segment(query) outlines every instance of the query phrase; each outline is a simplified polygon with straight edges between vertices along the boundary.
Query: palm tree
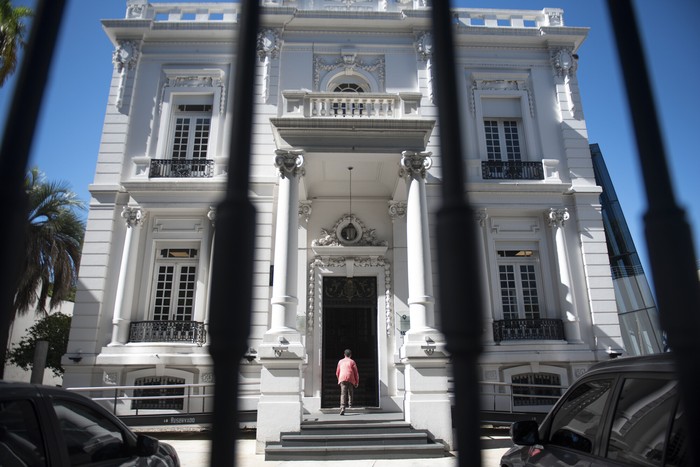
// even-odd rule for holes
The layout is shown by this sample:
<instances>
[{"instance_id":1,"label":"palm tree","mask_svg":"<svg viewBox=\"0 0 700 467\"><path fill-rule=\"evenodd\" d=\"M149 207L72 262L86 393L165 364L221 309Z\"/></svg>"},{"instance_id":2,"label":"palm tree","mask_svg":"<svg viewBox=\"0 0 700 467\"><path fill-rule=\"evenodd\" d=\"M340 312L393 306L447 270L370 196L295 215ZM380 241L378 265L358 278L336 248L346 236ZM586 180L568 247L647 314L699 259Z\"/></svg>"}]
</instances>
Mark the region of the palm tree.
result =
<instances>
[{"instance_id":1,"label":"palm tree","mask_svg":"<svg viewBox=\"0 0 700 467\"><path fill-rule=\"evenodd\" d=\"M25 189L28 199L28 222L26 227L24 260L19 274L12 312L24 314L35 304L37 313L46 311L46 302L50 295L49 308L54 308L69 297L76 284L84 229L84 223L76 213L75 209L84 209L84 205L69 188L65 182L47 182L37 168L31 168L25 179Z\"/></svg>"},{"instance_id":2,"label":"palm tree","mask_svg":"<svg viewBox=\"0 0 700 467\"><path fill-rule=\"evenodd\" d=\"M4 84L7 79L15 70L17 63L19 51L24 45L24 38L26 30L26 23L22 20L33 15L31 8L25 7L13 7L9 0L0 0L0 87Z\"/></svg>"}]
</instances>

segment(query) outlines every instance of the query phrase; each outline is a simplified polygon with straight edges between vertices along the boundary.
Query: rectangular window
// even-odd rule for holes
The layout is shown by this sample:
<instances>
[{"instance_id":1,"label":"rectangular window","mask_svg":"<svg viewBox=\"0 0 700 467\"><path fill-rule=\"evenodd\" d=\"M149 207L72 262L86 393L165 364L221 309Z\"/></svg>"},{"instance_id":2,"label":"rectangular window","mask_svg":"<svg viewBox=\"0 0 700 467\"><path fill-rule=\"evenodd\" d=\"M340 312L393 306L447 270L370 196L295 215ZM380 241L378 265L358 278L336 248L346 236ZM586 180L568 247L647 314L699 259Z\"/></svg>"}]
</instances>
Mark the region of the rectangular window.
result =
<instances>
[{"instance_id":1,"label":"rectangular window","mask_svg":"<svg viewBox=\"0 0 700 467\"><path fill-rule=\"evenodd\" d=\"M173 123L170 155L173 160L205 160L207 157L211 127L211 121L212 105L180 105L175 113Z\"/></svg>"},{"instance_id":2,"label":"rectangular window","mask_svg":"<svg viewBox=\"0 0 700 467\"><path fill-rule=\"evenodd\" d=\"M484 127L488 160L493 161L507 160L508 161L520 161L522 156L519 133L519 122L516 120L492 119L486 119L484 122Z\"/></svg>"},{"instance_id":3,"label":"rectangular window","mask_svg":"<svg viewBox=\"0 0 700 467\"><path fill-rule=\"evenodd\" d=\"M188 321L192 320L194 313L197 276L196 249L171 249L160 249L160 260L156 263L153 290L153 321Z\"/></svg>"},{"instance_id":4,"label":"rectangular window","mask_svg":"<svg viewBox=\"0 0 700 467\"><path fill-rule=\"evenodd\" d=\"M504 320L521 319L540 319L540 303L538 285L537 260L536 252L532 250L498 250L498 264L500 295Z\"/></svg>"}]
</instances>

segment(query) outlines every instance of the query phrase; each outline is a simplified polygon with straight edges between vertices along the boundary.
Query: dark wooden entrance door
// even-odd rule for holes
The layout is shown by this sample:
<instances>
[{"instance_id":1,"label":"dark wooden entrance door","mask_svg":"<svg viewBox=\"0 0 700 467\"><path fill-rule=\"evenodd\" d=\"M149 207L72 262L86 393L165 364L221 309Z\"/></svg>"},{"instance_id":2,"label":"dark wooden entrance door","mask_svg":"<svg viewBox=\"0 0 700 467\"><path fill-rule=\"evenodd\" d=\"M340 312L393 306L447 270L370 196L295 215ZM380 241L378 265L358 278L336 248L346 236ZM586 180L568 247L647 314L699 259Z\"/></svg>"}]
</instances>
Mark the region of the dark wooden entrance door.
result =
<instances>
[{"instance_id":1,"label":"dark wooden entrance door","mask_svg":"<svg viewBox=\"0 0 700 467\"><path fill-rule=\"evenodd\" d=\"M339 397L340 393L335 373L338 360L343 358L344 349L351 349L353 353L352 358L357 362L360 378L360 386L355 390L353 407L378 407L378 387L377 340L376 277L325 277L323 281L323 309L322 324L323 340L322 363L322 395L321 408L339 407Z\"/></svg>"}]
</instances>

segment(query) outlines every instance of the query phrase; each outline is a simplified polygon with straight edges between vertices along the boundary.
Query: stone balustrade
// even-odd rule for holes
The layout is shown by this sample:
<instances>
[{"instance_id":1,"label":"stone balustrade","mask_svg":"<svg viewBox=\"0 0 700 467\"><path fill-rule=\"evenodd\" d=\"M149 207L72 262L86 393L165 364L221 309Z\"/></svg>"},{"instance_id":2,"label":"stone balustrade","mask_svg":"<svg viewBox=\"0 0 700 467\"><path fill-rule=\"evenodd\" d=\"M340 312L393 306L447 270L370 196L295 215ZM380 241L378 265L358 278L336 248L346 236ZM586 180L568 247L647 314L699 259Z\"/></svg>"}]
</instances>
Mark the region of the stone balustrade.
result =
<instances>
[{"instance_id":1,"label":"stone balustrade","mask_svg":"<svg viewBox=\"0 0 700 467\"><path fill-rule=\"evenodd\" d=\"M507 27L516 28L525 28L558 27L564 26L563 13L563 9L550 8L546 8L542 10L505 10L473 9L454 9L454 16L458 26L479 27L492 27L503 28Z\"/></svg>"},{"instance_id":2,"label":"stone balustrade","mask_svg":"<svg viewBox=\"0 0 700 467\"><path fill-rule=\"evenodd\" d=\"M282 91L285 102L283 117L328 118L380 118L384 119L415 118L420 117L420 93L335 93L300 91Z\"/></svg>"}]
</instances>

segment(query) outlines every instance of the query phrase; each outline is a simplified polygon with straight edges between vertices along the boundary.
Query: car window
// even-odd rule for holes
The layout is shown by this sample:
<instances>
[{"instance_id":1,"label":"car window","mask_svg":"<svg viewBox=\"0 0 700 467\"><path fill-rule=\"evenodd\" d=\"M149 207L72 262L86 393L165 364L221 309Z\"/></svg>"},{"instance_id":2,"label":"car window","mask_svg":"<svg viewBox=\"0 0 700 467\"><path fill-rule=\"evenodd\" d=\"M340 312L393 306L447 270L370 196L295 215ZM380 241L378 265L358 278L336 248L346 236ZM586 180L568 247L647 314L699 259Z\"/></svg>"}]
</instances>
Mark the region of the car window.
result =
<instances>
[{"instance_id":1,"label":"car window","mask_svg":"<svg viewBox=\"0 0 700 467\"><path fill-rule=\"evenodd\" d=\"M99 412L90 407L73 401L54 399L53 404L68 451L70 461L72 466L84 466L102 463L106 461L121 460L130 457L130 449L126 442L122 430L112 421Z\"/></svg>"},{"instance_id":2,"label":"car window","mask_svg":"<svg viewBox=\"0 0 700 467\"><path fill-rule=\"evenodd\" d=\"M607 453L607 457L621 462L649 466L662 466L666 438L677 403L678 391L677 382L666 379L636 378L628 378L624 382L617 404L612 422Z\"/></svg>"},{"instance_id":3,"label":"car window","mask_svg":"<svg viewBox=\"0 0 700 467\"><path fill-rule=\"evenodd\" d=\"M601 425L602 415L613 384L613 379L597 379L581 383L566 395L553 418L548 441L551 444L568 448L587 453L592 453L596 438Z\"/></svg>"},{"instance_id":4,"label":"car window","mask_svg":"<svg viewBox=\"0 0 700 467\"><path fill-rule=\"evenodd\" d=\"M36 413L32 404L27 400L0 401L0 465L6 467L35 466L43 466L46 462L46 455L43 441Z\"/></svg>"}]
</instances>

